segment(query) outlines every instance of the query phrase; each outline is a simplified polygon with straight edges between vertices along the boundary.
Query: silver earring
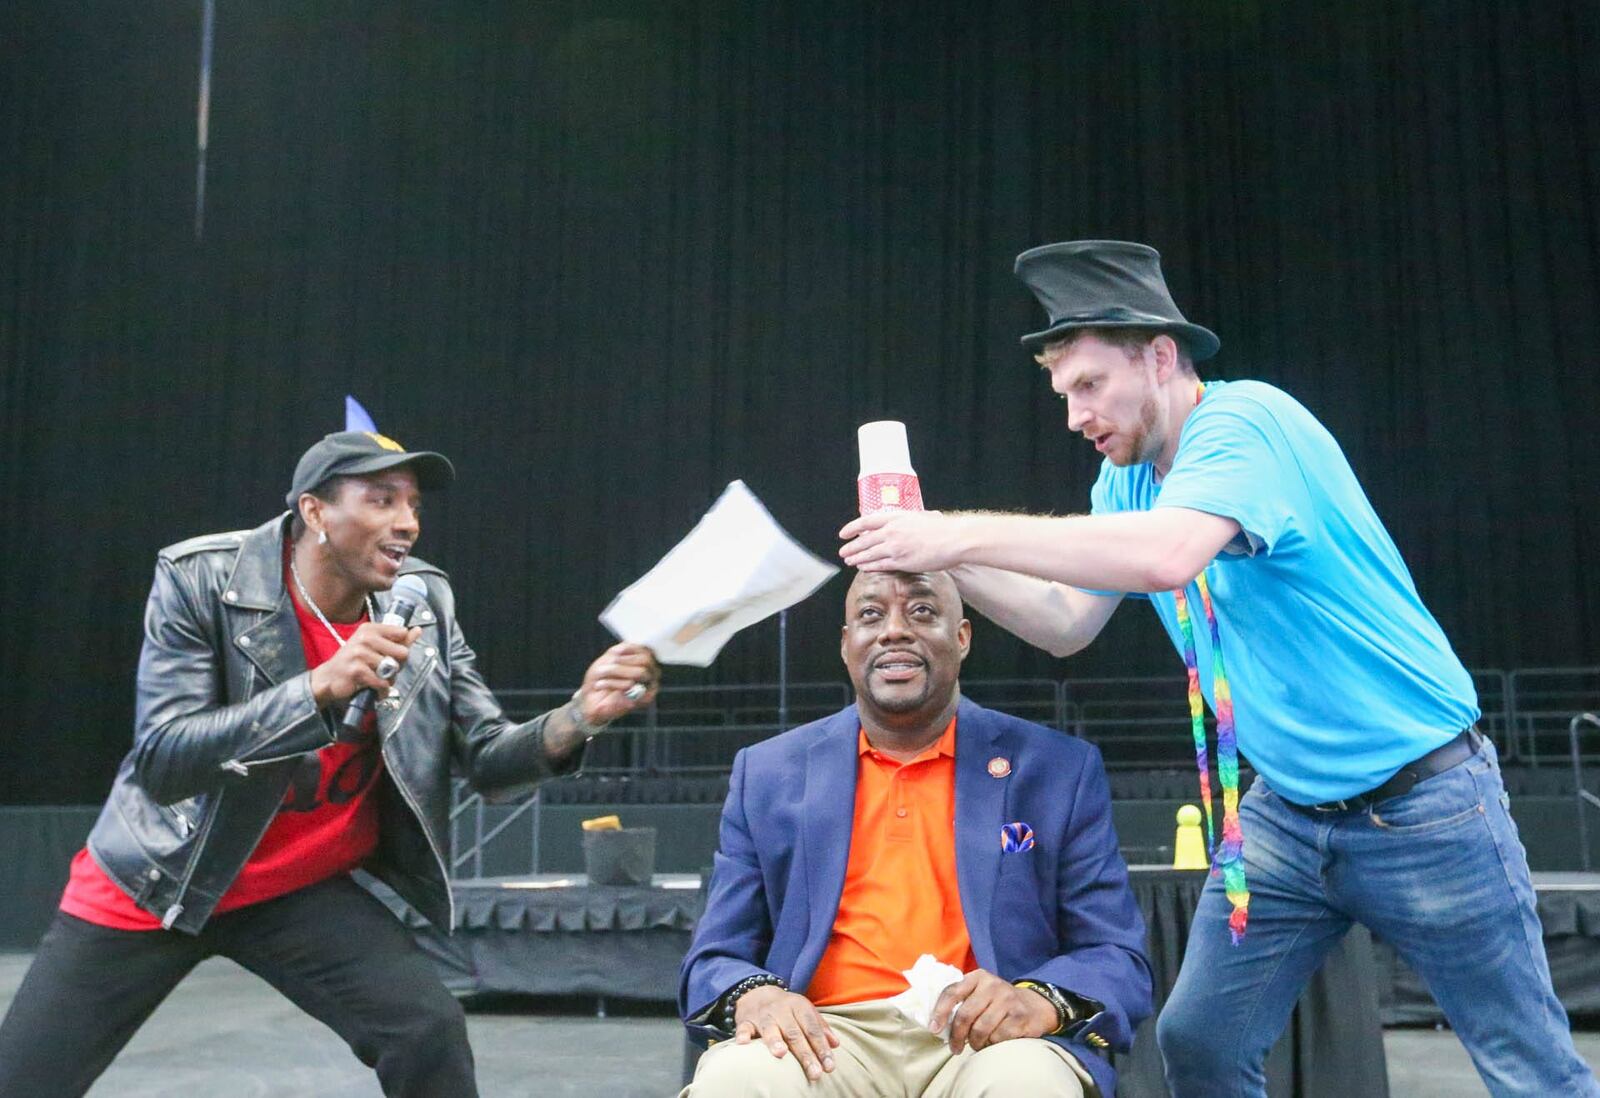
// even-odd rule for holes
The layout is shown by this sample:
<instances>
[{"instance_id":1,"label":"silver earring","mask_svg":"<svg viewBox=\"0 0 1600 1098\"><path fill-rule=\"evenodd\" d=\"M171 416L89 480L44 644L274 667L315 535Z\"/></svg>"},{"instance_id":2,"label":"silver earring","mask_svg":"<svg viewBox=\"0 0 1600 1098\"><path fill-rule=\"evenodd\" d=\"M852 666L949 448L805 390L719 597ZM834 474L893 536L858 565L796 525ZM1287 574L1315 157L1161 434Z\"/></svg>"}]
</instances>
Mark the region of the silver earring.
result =
<instances>
[{"instance_id":1,"label":"silver earring","mask_svg":"<svg viewBox=\"0 0 1600 1098\"><path fill-rule=\"evenodd\" d=\"M325 529L318 532L317 543L318 545L326 544L328 540Z\"/></svg>"}]
</instances>

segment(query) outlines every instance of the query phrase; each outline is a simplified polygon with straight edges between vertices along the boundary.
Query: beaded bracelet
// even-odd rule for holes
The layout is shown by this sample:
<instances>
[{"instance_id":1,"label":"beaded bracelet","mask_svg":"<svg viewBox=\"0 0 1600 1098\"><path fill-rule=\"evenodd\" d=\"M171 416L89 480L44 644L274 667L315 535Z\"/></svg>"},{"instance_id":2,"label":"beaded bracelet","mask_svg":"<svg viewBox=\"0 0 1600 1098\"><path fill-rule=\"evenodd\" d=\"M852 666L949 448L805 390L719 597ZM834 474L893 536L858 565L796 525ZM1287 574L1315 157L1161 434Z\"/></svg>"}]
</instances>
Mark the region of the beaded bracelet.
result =
<instances>
[{"instance_id":1,"label":"beaded bracelet","mask_svg":"<svg viewBox=\"0 0 1600 1098\"><path fill-rule=\"evenodd\" d=\"M719 1028L728 1033L733 1033L735 1029L735 1014L737 1001L744 994L758 987L765 986L775 986L787 990L787 982L780 977L769 973L758 973L747 977L736 984L724 995Z\"/></svg>"}]
</instances>

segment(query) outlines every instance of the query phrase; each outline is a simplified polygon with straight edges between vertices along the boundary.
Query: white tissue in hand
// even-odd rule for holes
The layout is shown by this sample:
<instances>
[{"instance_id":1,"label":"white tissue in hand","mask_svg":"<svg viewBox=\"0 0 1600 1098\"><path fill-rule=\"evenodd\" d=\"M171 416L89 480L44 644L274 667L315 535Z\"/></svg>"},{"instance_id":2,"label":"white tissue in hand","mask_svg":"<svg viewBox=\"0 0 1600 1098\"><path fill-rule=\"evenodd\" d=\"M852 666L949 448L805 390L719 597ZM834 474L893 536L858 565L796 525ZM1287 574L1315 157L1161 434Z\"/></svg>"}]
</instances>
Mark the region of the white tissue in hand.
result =
<instances>
[{"instance_id":1,"label":"white tissue in hand","mask_svg":"<svg viewBox=\"0 0 1600 1098\"><path fill-rule=\"evenodd\" d=\"M963 977L963 973L954 966L940 962L931 954L922 954L911 968L902 973L910 984L909 989L889 1000L897 1009L923 1027L928 1027L934 1007L942 991ZM948 1021L944 1030L938 1034L942 1037L949 1032Z\"/></svg>"}]
</instances>

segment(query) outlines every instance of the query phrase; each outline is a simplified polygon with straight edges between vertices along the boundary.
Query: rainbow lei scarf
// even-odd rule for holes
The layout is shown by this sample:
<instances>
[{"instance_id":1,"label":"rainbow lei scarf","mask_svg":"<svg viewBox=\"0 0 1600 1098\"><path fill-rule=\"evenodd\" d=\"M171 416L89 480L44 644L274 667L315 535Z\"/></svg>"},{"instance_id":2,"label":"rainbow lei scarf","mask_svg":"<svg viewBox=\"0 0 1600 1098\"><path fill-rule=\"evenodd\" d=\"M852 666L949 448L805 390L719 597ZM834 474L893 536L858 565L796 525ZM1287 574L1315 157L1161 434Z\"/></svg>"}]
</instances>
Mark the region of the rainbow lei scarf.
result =
<instances>
[{"instance_id":1,"label":"rainbow lei scarf","mask_svg":"<svg viewBox=\"0 0 1600 1098\"><path fill-rule=\"evenodd\" d=\"M1204 571L1195 578L1209 630L1213 656L1213 679L1217 732L1217 766L1223 797L1222 844L1216 847L1207 747L1194 627L1185 590L1174 590L1178 620L1184 643L1184 658L1187 674L1189 707L1213 874L1221 871L1227 896L1234 908L1228 921L1232 941L1236 946L1242 940L1247 926L1249 897L1243 863L1243 838L1238 812L1238 758L1232 701L1221 650L1218 623Z\"/></svg>"}]
</instances>

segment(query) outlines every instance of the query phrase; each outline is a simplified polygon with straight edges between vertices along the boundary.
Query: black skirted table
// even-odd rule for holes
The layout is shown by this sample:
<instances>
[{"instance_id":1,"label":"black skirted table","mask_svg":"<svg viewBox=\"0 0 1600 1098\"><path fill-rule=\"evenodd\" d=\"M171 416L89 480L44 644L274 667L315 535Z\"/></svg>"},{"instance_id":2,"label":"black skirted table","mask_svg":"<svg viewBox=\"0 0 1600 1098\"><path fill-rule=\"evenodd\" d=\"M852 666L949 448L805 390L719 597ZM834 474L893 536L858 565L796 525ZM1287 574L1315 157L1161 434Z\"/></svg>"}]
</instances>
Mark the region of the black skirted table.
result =
<instances>
[{"instance_id":1,"label":"black skirted table","mask_svg":"<svg viewBox=\"0 0 1600 1098\"><path fill-rule=\"evenodd\" d=\"M454 881L457 930L452 937L439 933L380 885L373 888L409 926L452 990L462 994L493 993L612 996L668 1002L675 1000L678 968L702 906L697 875L658 875L648 887L591 886L581 874ZM1358 1095L1381 1098L1389 1093L1378 1012L1378 981L1368 934L1358 926L1333 952L1296 1007L1289 1029L1268 1059L1269 1091L1275 1098ZM1205 873L1134 866L1131 883L1147 923L1158 1010L1175 982ZM1131 1054L1117 1057L1121 1098L1154 1098L1166 1095L1152 1018L1141 1027Z\"/></svg>"},{"instance_id":2,"label":"black skirted table","mask_svg":"<svg viewBox=\"0 0 1600 1098\"><path fill-rule=\"evenodd\" d=\"M694 874L656 875L651 886L591 886L582 874L452 881L456 926L454 935L441 934L382 885L367 884L408 926L424 952L435 961L448 988L459 995L490 993L611 996L674 1002L678 971L701 907L700 877Z\"/></svg>"}]
</instances>

